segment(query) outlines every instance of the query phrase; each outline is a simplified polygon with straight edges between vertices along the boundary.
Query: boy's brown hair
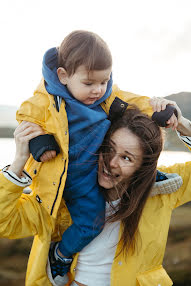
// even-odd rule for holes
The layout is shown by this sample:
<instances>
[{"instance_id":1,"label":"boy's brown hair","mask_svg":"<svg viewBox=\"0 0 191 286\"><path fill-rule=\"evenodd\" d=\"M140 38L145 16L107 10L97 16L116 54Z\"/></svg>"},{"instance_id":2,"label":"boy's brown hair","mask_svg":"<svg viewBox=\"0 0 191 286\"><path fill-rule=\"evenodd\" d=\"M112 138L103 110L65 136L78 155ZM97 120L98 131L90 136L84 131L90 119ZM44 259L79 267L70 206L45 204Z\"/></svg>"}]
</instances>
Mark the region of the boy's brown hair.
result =
<instances>
[{"instance_id":1,"label":"boy's brown hair","mask_svg":"<svg viewBox=\"0 0 191 286\"><path fill-rule=\"evenodd\" d=\"M98 70L106 70L112 66L112 58L111 53L107 45L101 37L94 33L88 31L78 30L74 31L67 36L66 37L61 44L58 50L58 67L63 67L67 72L69 76L73 75L79 66L84 65L87 69L87 71Z\"/></svg>"}]
</instances>

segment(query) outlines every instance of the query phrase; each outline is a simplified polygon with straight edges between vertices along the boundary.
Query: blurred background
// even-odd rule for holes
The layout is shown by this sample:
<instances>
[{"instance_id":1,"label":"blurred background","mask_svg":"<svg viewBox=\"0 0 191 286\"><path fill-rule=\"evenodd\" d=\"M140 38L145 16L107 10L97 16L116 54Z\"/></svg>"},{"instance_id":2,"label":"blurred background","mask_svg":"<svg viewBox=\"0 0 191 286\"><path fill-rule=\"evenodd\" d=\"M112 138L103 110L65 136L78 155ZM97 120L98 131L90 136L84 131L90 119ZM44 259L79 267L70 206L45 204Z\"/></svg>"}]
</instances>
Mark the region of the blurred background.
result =
<instances>
[{"instance_id":1,"label":"blurred background","mask_svg":"<svg viewBox=\"0 0 191 286\"><path fill-rule=\"evenodd\" d=\"M184 116L191 119L191 81L190 77L191 57L191 19L190 14L191 4L190 0L162 0L158 1L148 0L120 0L116 1L98 0L94 1L82 0L53 0L35 0L31 1L17 0L9 0L0 2L0 29L1 33L0 60L1 65L0 74L1 93L0 100L0 168L12 162L15 150L13 135L14 130L17 125L15 118L15 113L21 102L32 95L41 78L41 66L43 54L50 48L59 45L67 34L76 29L84 29L98 33L108 44L113 56L113 79L120 89L147 96L163 96L176 101L181 108ZM191 206L188 204L175 210L172 219L164 264L173 281L175 286L186 286L191 285ZM24 285L26 266L32 240L33 239L14 240L0 239L0 286L7 286ZM191 155L175 135L168 131L166 135L165 150L160 157L159 164L169 165L178 162L184 162L191 159Z\"/></svg>"}]
</instances>

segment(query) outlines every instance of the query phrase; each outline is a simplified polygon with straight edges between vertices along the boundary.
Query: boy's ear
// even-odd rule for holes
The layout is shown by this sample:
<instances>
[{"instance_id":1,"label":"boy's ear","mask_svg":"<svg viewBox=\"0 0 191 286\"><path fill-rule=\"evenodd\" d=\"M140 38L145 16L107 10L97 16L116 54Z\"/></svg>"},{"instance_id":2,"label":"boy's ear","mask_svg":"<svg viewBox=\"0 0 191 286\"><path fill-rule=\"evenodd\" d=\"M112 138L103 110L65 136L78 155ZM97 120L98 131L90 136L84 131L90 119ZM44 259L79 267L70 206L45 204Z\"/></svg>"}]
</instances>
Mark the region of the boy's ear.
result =
<instances>
[{"instance_id":1,"label":"boy's ear","mask_svg":"<svg viewBox=\"0 0 191 286\"><path fill-rule=\"evenodd\" d=\"M59 67L57 70L57 74L59 79L62 84L66 85L67 83L68 76L67 72L63 67Z\"/></svg>"}]
</instances>

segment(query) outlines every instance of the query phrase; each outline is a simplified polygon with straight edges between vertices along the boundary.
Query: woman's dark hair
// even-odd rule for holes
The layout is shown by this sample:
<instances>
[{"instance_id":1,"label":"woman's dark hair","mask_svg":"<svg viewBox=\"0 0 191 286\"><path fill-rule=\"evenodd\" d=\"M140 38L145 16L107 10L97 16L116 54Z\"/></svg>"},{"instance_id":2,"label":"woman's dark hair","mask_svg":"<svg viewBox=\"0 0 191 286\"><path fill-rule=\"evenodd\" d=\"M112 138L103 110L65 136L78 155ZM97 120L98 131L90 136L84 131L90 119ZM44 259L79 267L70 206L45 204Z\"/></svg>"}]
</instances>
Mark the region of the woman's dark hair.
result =
<instances>
[{"instance_id":1,"label":"woman's dark hair","mask_svg":"<svg viewBox=\"0 0 191 286\"><path fill-rule=\"evenodd\" d=\"M78 67L83 64L87 69L88 72L94 70L105 70L112 67L112 58L111 53L107 45L103 39L95 33L81 30L76 30L78 31L74 31L67 36L65 38L61 44L58 50L58 67L63 67L67 72L69 76L73 75Z\"/></svg>"},{"instance_id":2,"label":"woman's dark hair","mask_svg":"<svg viewBox=\"0 0 191 286\"><path fill-rule=\"evenodd\" d=\"M138 233L138 226L142 212L153 185L156 179L156 173L157 161L163 146L163 141L161 129L147 116L134 107L131 109L127 109L123 116L112 122L111 126L105 137L103 144L100 151L102 152L105 165L108 170L110 169L109 164L112 155L109 149L111 136L113 135L115 131L121 128L126 128L138 137L143 155L141 166L135 172L128 181L122 182L115 187L116 191L120 194L122 193L121 199L119 204L112 215L109 216L108 220L109 222L122 221L123 229L120 243L122 246L121 250L126 254L131 249L134 254L136 243L136 236ZM104 194L107 200L108 198L108 194L107 190L104 190Z\"/></svg>"}]
</instances>

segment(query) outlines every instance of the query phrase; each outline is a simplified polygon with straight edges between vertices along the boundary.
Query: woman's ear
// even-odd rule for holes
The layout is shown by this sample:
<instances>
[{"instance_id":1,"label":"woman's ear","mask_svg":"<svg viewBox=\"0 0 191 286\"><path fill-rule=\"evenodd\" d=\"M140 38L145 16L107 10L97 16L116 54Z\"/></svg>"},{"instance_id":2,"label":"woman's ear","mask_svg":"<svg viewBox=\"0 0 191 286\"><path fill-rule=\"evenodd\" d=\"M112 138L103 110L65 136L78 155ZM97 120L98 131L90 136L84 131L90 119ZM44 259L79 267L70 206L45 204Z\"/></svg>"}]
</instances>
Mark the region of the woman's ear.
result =
<instances>
[{"instance_id":1,"label":"woman's ear","mask_svg":"<svg viewBox=\"0 0 191 286\"><path fill-rule=\"evenodd\" d=\"M67 85L68 76L67 72L63 67L59 67L57 70L57 74L60 82L64 85Z\"/></svg>"}]
</instances>

